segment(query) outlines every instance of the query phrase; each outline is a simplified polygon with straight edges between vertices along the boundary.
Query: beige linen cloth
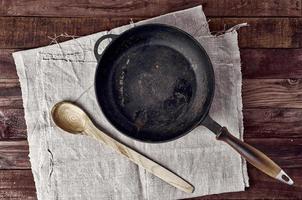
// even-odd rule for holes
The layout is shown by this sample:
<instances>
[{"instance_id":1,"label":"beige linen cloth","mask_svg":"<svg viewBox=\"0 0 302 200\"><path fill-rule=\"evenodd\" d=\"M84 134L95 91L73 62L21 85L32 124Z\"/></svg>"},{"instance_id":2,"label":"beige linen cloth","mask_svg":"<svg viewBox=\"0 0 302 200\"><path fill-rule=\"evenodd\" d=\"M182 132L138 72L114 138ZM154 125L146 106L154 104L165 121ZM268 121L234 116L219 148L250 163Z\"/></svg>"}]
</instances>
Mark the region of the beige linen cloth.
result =
<instances>
[{"instance_id":1,"label":"beige linen cloth","mask_svg":"<svg viewBox=\"0 0 302 200\"><path fill-rule=\"evenodd\" d=\"M222 35L216 37L211 35L202 7L193 8L168 14L148 20L128 25L61 43L35 49L17 52L13 54L21 86L27 127L31 166L34 177L38 198L42 200L63 199L124 199L132 200L137 199L176 199L243 190L248 186L248 179L246 165L242 158L227 145L215 139L215 135L203 127L199 127L183 137L171 142L158 144L144 143L132 140L118 132L104 117L96 101L94 90L94 75L97 64L93 51L95 41L101 36L108 33L114 33L119 34L133 26L149 23L163 23L178 27L195 37L205 48L213 63L216 79L216 87L214 100L210 112L211 116L221 124L226 126L237 137L242 138L243 132L241 87L242 83L240 61L236 30L231 30ZM66 100L75 102L83 107L95 121L99 127L103 127L110 135L141 152L186 179L195 186L195 193L187 194L171 186L119 155L109 148L88 137L66 133L55 126L50 117L50 111L55 102ZM99 51L105 48L109 41L102 43Z\"/></svg>"}]
</instances>

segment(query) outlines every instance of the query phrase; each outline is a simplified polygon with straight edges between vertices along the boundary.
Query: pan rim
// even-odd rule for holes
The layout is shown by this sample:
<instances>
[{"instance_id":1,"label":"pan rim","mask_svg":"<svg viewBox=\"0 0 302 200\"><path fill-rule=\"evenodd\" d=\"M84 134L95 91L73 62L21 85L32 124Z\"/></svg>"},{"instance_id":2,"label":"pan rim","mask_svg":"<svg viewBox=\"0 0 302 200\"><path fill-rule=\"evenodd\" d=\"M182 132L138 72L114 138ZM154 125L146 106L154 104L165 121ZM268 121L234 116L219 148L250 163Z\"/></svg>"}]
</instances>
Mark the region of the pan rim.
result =
<instances>
[{"instance_id":1,"label":"pan rim","mask_svg":"<svg viewBox=\"0 0 302 200\"><path fill-rule=\"evenodd\" d=\"M106 119L111 125L113 127L120 133L125 136L136 141L152 144L164 143L173 141L178 139L186 135L201 124L204 120L209 114L209 112L214 97L215 89L215 75L213 65L208 54L201 44L191 35L185 31L181 29L174 26L158 23L151 23L149 24L145 24L136 26L125 31L120 34L112 41L106 46L102 53L104 56L105 53L116 40L129 32L146 27L154 26L167 28L175 30L185 35L193 41L201 50L204 54L207 60L209 67L209 72L210 76L211 87L206 98L205 103L205 108L203 113L197 121L192 126L182 133L174 137L168 139L158 140L145 140L137 138L125 133L115 126L105 113L99 99L100 98L97 91L97 76L100 69L100 63L102 62L103 56L100 59L97 64L95 72L94 81L94 89L97 102L98 106L100 107L101 111Z\"/></svg>"}]
</instances>

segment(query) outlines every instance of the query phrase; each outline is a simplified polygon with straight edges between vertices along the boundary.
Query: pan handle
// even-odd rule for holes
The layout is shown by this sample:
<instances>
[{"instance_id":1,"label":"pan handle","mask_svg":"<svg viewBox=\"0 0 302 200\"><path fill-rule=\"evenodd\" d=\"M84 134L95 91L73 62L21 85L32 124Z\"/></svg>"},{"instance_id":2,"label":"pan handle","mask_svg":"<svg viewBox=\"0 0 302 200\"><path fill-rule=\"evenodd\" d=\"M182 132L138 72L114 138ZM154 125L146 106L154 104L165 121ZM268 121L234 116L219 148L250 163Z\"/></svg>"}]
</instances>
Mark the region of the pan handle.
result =
<instances>
[{"instance_id":1,"label":"pan handle","mask_svg":"<svg viewBox=\"0 0 302 200\"><path fill-rule=\"evenodd\" d=\"M102 56L102 54L100 54L99 55L98 50L100 43L106 39L112 39L112 41L111 42L119 36L115 34L106 34L108 35L104 35L99 38L96 42L94 48L94 53L97 60L99 62Z\"/></svg>"},{"instance_id":2,"label":"pan handle","mask_svg":"<svg viewBox=\"0 0 302 200\"><path fill-rule=\"evenodd\" d=\"M293 183L293 182L289 176L273 161L263 153L246 143L245 143L237 138L230 134L226 127L222 127L221 131L216 137L217 140L220 140L225 142L231 146L242 156L251 164L266 174L272 177L290 185L294 184Z\"/></svg>"},{"instance_id":3,"label":"pan handle","mask_svg":"<svg viewBox=\"0 0 302 200\"><path fill-rule=\"evenodd\" d=\"M273 161L263 153L250 145L244 142L230 134L226 127L222 127L209 116L207 116L205 120L201 123L208 128L216 134L216 139L219 140L226 142L228 144L235 150L244 158L251 164L266 174L278 180L287 184L292 185L293 183L292 179Z\"/></svg>"}]
</instances>

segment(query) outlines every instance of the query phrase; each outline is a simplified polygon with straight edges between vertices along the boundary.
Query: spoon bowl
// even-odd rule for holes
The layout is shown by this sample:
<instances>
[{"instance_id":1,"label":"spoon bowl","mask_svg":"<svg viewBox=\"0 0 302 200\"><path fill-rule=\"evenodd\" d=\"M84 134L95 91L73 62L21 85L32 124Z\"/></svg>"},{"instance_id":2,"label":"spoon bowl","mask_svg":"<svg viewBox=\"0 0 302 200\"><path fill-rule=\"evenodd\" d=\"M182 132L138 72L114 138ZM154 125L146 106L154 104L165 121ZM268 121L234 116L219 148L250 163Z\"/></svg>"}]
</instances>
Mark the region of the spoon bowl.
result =
<instances>
[{"instance_id":1,"label":"spoon bowl","mask_svg":"<svg viewBox=\"0 0 302 200\"><path fill-rule=\"evenodd\" d=\"M61 128L61 129L70 133L82 133L86 128L87 123L89 119L85 112L80 108L72 103L66 102L63 101L56 104L54 106L51 111L51 113L53 120L57 126Z\"/></svg>"}]
</instances>

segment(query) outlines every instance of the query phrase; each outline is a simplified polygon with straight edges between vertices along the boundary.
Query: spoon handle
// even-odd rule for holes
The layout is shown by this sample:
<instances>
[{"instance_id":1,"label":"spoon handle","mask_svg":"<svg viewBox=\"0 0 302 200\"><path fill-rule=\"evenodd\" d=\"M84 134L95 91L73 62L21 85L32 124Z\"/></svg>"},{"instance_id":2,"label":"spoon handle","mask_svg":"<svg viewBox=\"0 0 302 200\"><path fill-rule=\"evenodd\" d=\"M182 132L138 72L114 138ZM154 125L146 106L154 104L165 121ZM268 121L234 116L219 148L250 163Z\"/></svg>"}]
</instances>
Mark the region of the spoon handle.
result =
<instances>
[{"instance_id":1,"label":"spoon handle","mask_svg":"<svg viewBox=\"0 0 302 200\"><path fill-rule=\"evenodd\" d=\"M194 187L189 183L183 179L167 169L161 166L155 162L149 159L143 155L124 145L109 136L94 126L94 125L90 120L87 125L87 127L84 133L92 137L110 147L122 155L123 155L136 164L144 168L144 169L158 177L164 181L177 188L187 193L193 193L194 189Z\"/></svg>"}]
</instances>

